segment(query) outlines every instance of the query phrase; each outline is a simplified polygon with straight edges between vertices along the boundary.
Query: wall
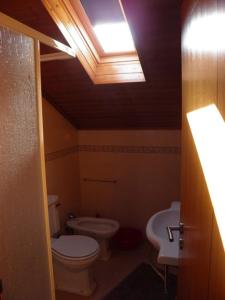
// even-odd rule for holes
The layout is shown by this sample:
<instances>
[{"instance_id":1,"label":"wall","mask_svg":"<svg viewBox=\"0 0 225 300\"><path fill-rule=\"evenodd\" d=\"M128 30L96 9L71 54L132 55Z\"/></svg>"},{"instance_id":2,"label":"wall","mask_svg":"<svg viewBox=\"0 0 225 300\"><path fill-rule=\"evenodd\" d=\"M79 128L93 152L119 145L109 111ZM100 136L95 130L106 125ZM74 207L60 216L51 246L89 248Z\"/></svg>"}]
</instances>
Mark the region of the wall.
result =
<instances>
[{"instance_id":1,"label":"wall","mask_svg":"<svg viewBox=\"0 0 225 300\"><path fill-rule=\"evenodd\" d=\"M59 208L61 223L61 225L64 225L67 213L70 212L78 213L80 208L79 199L80 192L79 191L79 172L77 148L77 140L78 136L77 131L62 115L55 110L55 108L45 100L43 100L44 135L46 159L46 168L47 186L48 194L58 194L61 205Z\"/></svg>"},{"instance_id":2,"label":"wall","mask_svg":"<svg viewBox=\"0 0 225 300\"><path fill-rule=\"evenodd\" d=\"M204 160L201 152L197 151L194 139L188 123L187 113L194 111L212 104L216 105L225 120L225 104L224 81L225 66L224 35L225 5L224 0L184 0L183 5L182 51L182 104L183 108L182 125L182 201L181 219L185 226L183 236L184 242L184 249L180 251L181 257L179 275L178 300L193 300L197 299L212 300L225 300L225 254L212 204L216 200L210 197L209 190L220 184L223 177L219 172L212 173L216 168L209 169L214 178L213 185L207 186L207 176L203 172L218 159L218 153L207 157L208 166L201 164ZM206 138L207 131L201 137L206 149L211 140L210 132ZM196 126L200 130L204 124L201 118ZM212 125L212 121L208 116L207 122ZM219 196L224 197L221 189ZM225 137L220 135L221 140Z\"/></svg>"},{"instance_id":3,"label":"wall","mask_svg":"<svg viewBox=\"0 0 225 300\"><path fill-rule=\"evenodd\" d=\"M61 206L60 208L61 224L65 222L66 214L71 211L79 215L94 215L99 214L104 217L109 217L117 219L125 226L134 226L144 230L148 218L156 212L169 206L171 201L180 199L179 183L180 171L180 131L146 130L119 130L97 131L77 130L56 111L47 101L43 100L44 127L47 183L48 193L59 194ZM116 180L116 183L105 183L84 181L85 178L93 179Z\"/></svg>"},{"instance_id":4,"label":"wall","mask_svg":"<svg viewBox=\"0 0 225 300\"><path fill-rule=\"evenodd\" d=\"M49 229L47 217L47 198L44 179L43 161L42 122L40 90L36 88L40 83L38 60L34 59L40 56L32 39L0 27L0 97L1 101L0 120L0 138L1 142L0 151L0 164L1 168L0 193L0 277L3 281L3 298L9 300L24 300L28 299L41 300L49 300L54 298Z\"/></svg>"},{"instance_id":5,"label":"wall","mask_svg":"<svg viewBox=\"0 0 225 300\"><path fill-rule=\"evenodd\" d=\"M146 130L128 131L124 130L110 131L93 131L79 130L79 153L81 188L81 202L83 215L94 215L97 213L104 217L114 218L120 221L123 226L133 226L145 230L146 223L149 217L156 212L169 206L172 200L180 200L180 131ZM85 178L111 180L116 180L116 183L89 182L82 180Z\"/></svg>"}]
</instances>

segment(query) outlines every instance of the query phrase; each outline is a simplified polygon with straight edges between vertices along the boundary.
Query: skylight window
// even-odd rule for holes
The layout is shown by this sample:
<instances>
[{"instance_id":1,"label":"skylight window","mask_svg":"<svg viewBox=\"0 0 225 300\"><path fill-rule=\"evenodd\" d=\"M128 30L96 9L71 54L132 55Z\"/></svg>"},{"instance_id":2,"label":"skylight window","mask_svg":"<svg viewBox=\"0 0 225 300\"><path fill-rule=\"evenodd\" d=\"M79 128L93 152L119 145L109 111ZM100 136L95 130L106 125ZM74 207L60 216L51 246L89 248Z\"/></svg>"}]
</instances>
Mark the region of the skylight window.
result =
<instances>
[{"instance_id":1,"label":"skylight window","mask_svg":"<svg viewBox=\"0 0 225 300\"><path fill-rule=\"evenodd\" d=\"M119 0L81 0L83 7L88 18L90 22L91 28L94 38L99 46L103 54L117 53L134 52L136 51L130 29L122 10L121 4Z\"/></svg>"},{"instance_id":2,"label":"skylight window","mask_svg":"<svg viewBox=\"0 0 225 300\"><path fill-rule=\"evenodd\" d=\"M135 51L135 48L133 40L128 24L125 22L121 22L117 23L108 23L95 25L93 28L96 35L105 53L127 52Z\"/></svg>"},{"instance_id":3,"label":"skylight window","mask_svg":"<svg viewBox=\"0 0 225 300\"><path fill-rule=\"evenodd\" d=\"M52 0L41 0L71 47L76 49L76 53L78 58L91 79L96 84L111 84L137 82L144 82L145 79L140 61L133 40L131 33L122 4L122 0L62 0L58 1ZM58 5L53 5L56 1ZM68 27L68 20L70 24Z\"/></svg>"}]
</instances>

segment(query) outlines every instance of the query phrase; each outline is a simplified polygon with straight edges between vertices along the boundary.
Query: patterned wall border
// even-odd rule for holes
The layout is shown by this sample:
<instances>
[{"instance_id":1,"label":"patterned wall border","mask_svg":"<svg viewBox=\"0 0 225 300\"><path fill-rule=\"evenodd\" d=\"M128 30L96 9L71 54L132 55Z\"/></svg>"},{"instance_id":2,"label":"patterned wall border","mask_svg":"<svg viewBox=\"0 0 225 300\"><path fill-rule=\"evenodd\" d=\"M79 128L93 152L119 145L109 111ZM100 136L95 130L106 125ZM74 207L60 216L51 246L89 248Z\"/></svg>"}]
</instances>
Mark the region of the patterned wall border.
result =
<instances>
[{"instance_id":1,"label":"patterned wall border","mask_svg":"<svg viewBox=\"0 0 225 300\"><path fill-rule=\"evenodd\" d=\"M114 145L78 145L80 146L75 146L70 148L64 149L54 152L46 154L46 161L49 161L63 157L72 153L78 152L97 152L118 153L127 153L132 154L130 153L137 154L141 153L144 154L179 154L181 153L181 149L180 147L170 146L134 146Z\"/></svg>"},{"instance_id":2,"label":"patterned wall border","mask_svg":"<svg viewBox=\"0 0 225 300\"><path fill-rule=\"evenodd\" d=\"M60 150L54 152L48 153L45 154L45 159L46 161L50 161L64 157L73 153L78 152L78 146L74 146L74 147L67 148Z\"/></svg>"},{"instance_id":3,"label":"patterned wall border","mask_svg":"<svg viewBox=\"0 0 225 300\"><path fill-rule=\"evenodd\" d=\"M180 147L168 146L137 146L111 145L78 145L78 150L82 152L102 152L123 153L132 153L136 154L136 153L157 154L180 154L181 150Z\"/></svg>"}]
</instances>

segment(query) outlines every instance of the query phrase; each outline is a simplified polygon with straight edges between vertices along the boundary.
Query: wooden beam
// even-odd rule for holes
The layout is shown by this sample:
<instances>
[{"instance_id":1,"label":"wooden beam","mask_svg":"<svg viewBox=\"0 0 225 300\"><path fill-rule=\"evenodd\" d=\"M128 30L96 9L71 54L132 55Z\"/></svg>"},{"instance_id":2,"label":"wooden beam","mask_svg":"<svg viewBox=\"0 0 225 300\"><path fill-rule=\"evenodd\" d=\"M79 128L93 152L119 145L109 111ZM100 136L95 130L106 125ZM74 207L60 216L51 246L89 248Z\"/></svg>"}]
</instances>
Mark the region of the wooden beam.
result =
<instances>
[{"instance_id":1,"label":"wooden beam","mask_svg":"<svg viewBox=\"0 0 225 300\"><path fill-rule=\"evenodd\" d=\"M39 32L24 24L0 12L0 25L4 27L7 27L16 32L18 32L35 39L48 46L54 48L63 52L67 54L72 57L76 57L76 51L60 42L51 38L44 34Z\"/></svg>"},{"instance_id":2,"label":"wooden beam","mask_svg":"<svg viewBox=\"0 0 225 300\"><path fill-rule=\"evenodd\" d=\"M40 60L41 62L45 62L59 60L65 60L74 58L65 53L61 52L55 52L57 53L44 54L40 56Z\"/></svg>"},{"instance_id":3,"label":"wooden beam","mask_svg":"<svg viewBox=\"0 0 225 300\"><path fill-rule=\"evenodd\" d=\"M42 0L42 2L51 17L56 24L70 46L76 49L77 57L83 66L85 70L94 83L95 81L95 74L97 63L96 58L89 45L83 33L85 31L79 18L76 13L70 5L69 1L64 2L60 0Z\"/></svg>"}]
</instances>

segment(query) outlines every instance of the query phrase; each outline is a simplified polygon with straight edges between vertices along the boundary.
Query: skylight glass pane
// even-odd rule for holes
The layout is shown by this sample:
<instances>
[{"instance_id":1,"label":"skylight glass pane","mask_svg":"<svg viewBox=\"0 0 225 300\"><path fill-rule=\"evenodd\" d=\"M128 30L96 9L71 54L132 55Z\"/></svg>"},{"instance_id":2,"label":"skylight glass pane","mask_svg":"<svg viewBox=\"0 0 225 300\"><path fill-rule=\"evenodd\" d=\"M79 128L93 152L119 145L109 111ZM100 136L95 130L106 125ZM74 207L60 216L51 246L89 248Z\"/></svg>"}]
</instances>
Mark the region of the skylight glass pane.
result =
<instances>
[{"instance_id":1,"label":"skylight glass pane","mask_svg":"<svg viewBox=\"0 0 225 300\"><path fill-rule=\"evenodd\" d=\"M125 22L121 22L119 23L111 23L99 24L94 26L94 31L104 51L104 52L108 53L121 52L126 52L135 51L135 48L131 33L128 24Z\"/></svg>"},{"instance_id":2,"label":"skylight glass pane","mask_svg":"<svg viewBox=\"0 0 225 300\"><path fill-rule=\"evenodd\" d=\"M124 17L118 0L81 0L81 3L83 7L93 26L97 25L98 24L123 22L124 21Z\"/></svg>"},{"instance_id":3,"label":"skylight glass pane","mask_svg":"<svg viewBox=\"0 0 225 300\"><path fill-rule=\"evenodd\" d=\"M97 38L103 49L105 53L131 52L135 50L133 39L128 25L124 17L120 4L118 0L80 0L90 21Z\"/></svg>"}]
</instances>

